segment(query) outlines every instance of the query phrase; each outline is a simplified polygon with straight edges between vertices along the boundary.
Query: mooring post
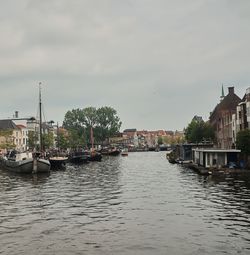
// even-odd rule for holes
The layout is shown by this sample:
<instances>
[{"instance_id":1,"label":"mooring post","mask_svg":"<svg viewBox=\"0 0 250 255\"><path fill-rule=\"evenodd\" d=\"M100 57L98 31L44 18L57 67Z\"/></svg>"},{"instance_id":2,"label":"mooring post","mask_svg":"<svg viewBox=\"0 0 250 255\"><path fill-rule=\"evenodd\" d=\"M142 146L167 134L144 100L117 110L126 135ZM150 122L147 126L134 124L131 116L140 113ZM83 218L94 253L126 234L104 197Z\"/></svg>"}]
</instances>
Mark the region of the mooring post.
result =
<instances>
[{"instance_id":1,"label":"mooring post","mask_svg":"<svg viewBox=\"0 0 250 255\"><path fill-rule=\"evenodd\" d=\"M33 172L31 173L36 174L37 172L37 159L36 156L33 160Z\"/></svg>"}]
</instances>

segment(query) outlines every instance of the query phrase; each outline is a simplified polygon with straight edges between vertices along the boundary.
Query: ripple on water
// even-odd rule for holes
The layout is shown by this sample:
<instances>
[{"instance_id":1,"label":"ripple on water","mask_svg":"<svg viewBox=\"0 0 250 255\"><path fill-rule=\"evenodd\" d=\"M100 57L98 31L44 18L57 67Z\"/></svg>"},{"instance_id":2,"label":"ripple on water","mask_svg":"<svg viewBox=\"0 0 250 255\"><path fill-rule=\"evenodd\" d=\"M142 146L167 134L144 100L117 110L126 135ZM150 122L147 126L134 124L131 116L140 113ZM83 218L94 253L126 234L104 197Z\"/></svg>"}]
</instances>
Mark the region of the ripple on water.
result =
<instances>
[{"instance_id":1,"label":"ripple on water","mask_svg":"<svg viewBox=\"0 0 250 255\"><path fill-rule=\"evenodd\" d=\"M249 242L250 212L250 178L230 176L215 178L199 176L190 170L177 165L172 165L167 162L164 153L147 152L149 153L130 153L128 157L105 157L102 162L93 162L89 164L80 166L68 165L65 171L51 172L50 175L37 177L12 175L0 170L0 254L34 254L34 250L38 254L178 254L245 254L250 248Z\"/></svg>"}]
</instances>

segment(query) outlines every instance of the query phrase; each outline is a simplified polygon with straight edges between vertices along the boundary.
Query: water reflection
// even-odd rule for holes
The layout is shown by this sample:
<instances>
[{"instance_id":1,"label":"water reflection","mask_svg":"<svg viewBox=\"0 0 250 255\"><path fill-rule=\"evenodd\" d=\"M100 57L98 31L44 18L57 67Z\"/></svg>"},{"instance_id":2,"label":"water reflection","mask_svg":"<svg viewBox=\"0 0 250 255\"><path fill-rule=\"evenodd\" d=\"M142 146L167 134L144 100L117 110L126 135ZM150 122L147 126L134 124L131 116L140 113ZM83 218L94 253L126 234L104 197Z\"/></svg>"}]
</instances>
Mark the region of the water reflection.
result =
<instances>
[{"instance_id":1,"label":"water reflection","mask_svg":"<svg viewBox=\"0 0 250 255\"><path fill-rule=\"evenodd\" d=\"M242 238L246 241L250 241L250 221L249 217L250 213L250 174L229 174L217 176L201 176L197 175L190 170L185 168L180 168L181 173L185 176L184 180L188 178L193 181L196 179L200 187L195 187L192 184L192 195L195 203L191 207L200 210L209 211L209 215L208 213L204 215L204 219L206 222L215 226L222 227L230 232L229 236ZM246 249L250 249L250 245L246 245ZM199 189L202 187L203 191Z\"/></svg>"},{"instance_id":2,"label":"water reflection","mask_svg":"<svg viewBox=\"0 0 250 255\"><path fill-rule=\"evenodd\" d=\"M0 245L2 254L144 254L228 254L243 253L250 248L249 241L250 188L248 176L202 177L189 170L175 165L169 165L165 158L165 153L131 153L127 158L117 157L106 158L101 162L93 162L83 166L68 165L66 170L52 172L47 176L19 176L0 171Z\"/></svg>"}]
</instances>

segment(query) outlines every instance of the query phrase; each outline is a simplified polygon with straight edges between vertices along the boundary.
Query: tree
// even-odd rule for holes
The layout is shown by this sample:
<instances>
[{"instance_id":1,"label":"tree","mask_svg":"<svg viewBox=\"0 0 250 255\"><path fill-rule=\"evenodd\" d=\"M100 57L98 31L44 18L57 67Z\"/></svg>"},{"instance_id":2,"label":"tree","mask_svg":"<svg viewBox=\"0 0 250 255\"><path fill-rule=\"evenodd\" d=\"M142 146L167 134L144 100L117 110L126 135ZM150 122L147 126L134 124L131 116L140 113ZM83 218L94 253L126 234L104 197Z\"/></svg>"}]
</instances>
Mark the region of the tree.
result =
<instances>
[{"instance_id":1,"label":"tree","mask_svg":"<svg viewBox=\"0 0 250 255\"><path fill-rule=\"evenodd\" d=\"M63 123L63 127L67 130L68 130L69 135L68 139L69 145L69 147L74 148L78 147L83 145L84 138L84 128L85 130L84 121L83 110L79 109L74 109L72 110L67 112L65 115Z\"/></svg>"},{"instance_id":2,"label":"tree","mask_svg":"<svg viewBox=\"0 0 250 255\"><path fill-rule=\"evenodd\" d=\"M163 143L163 139L160 135L158 138L158 145L162 145Z\"/></svg>"},{"instance_id":3,"label":"tree","mask_svg":"<svg viewBox=\"0 0 250 255\"><path fill-rule=\"evenodd\" d=\"M48 148L46 149L48 149L52 147L54 143L54 137L52 132L47 133L49 134L42 134L43 144L44 149Z\"/></svg>"},{"instance_id":4,"label":"tree","mask_svg":"<svg viewBox=\"0 0 250 255\"><path fill-rule=\"evenodd\" d=\"M111 107L109 107L105 106L107 107L102 107L97 110L97 123L96 132L98 136L99 137L97 137L100 142L103 142L108 138L118 133L120 129L122 123L117 115L117 114L116 110Z\"/></svg>"},{"instance_id":5,"label":"tree","mask_svg":"<svg viewBox=\"0 0 250 255\"><path fill-rule=\"evenodd\" d=\"M70 147L69 144L69 135L67 135L63 132L59 130L57 136L57 147L60 149L66 149Z\"/></svg>"},{"instance_id":6,"label":"tree","mask_svg":"<svg viewBox=\"0 0 250 255\"><path fill-rule=\"evenodd\" d=\"M247 156L250 155L250 130L248 129L244 130L242 130L237 133L236 140L236 144L237 148L241 150L241 152Z\"/></svg>"},{"instance_id":7,"label":"tree","mask_svg":"<svg viewBox=\"0 0 250 255\"><path fill-rule=\"evenodd\" d=\"M214 130L210 124L203 121L192 120L189 124L185 131L185 137L187 141L193 143L197 143L207 140L213 141L215 138L215 134Z\"/></svg>"},{"instance_id":8,"label":"tree","mask_svg":"<svg viewBox=\"0 0 250 255\"><path fill-rule=\"evenodd\" d=\"M11 149L15 148L15 146L14 141L12 136L13 132L13 130L0 130L0 137L2 137L2 143L0 143L0 149Z\"/></svg>"},{"instance_id":9,"label":"tree","mask_svg":"<svg viewBox=\"0 0 250 255\"><path fill-rule=\"evenodd\" d=\"M38 137L38 133L34 131L28 131L28 147L31 149L36 149L34 148L38 149L38 143L39 139Z\"/></svg>"},{"instance_id":10,"label":"tree","mask_svg":"<svg viewBox=\"0 0 250 255\"><path fill-rule=\"evenodd\" d=\"M78 130L82 128L83 128L84 123L83 116L83 111L80 109L73 109L72 111L68 111L65 115L63 123L64 128L69 129L73 129Z\"/></svg>"},{"instance_id":11,"label":"tree","mask_svg":"<svg viewBox=\"0 0 250 255\"><path fill-rule=\"evenodd\" d=\"M90 131L92 127L93 129L95 141L102 142L107 138L112 136L118 132L121 126L121 123L116 111L116 110L110 107L102 107L98 109L94 107L89 107L81 109L74 109L66 113L64 118L63 127L68 130L69 134L70 145L71 147L82 146L84 142L85 144L90 143Z\"/></svg>"}]
</instances>

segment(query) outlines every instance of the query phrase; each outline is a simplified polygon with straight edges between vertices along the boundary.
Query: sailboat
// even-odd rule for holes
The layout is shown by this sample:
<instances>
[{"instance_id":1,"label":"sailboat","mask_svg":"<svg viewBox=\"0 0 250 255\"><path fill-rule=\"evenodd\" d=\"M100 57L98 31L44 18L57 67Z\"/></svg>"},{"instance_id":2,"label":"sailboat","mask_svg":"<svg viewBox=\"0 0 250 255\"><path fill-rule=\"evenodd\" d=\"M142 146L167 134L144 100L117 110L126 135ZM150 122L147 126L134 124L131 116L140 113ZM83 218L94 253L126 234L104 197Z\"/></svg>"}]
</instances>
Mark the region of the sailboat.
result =
<instances>
[{"instance_id":1,"label":"sailboat","mask_svg":"<svg viewBox=\"0 0 250 255\"><path fill-rule=\"evenodd\" d=\"M25 174L30 174L35 173L33 174L42 173L46 173L50 171L50 162L43 157L41 152L42 150L42 127L41 100L41 83L39 83L39 113L40 117L39 121L40 137L40 152L35 153L33 156L31 152L18 152L15 150L10 151L8 154L0 159L0 167L8 171L13 172Z\"/></svg>"},{"instance_id":2,"label":"sailboat","mask_svg":"<svg viewBox=\"0 0 250 255\"><path fill-rule=\"evenodd\" d=\"M39 82L39 137L40 143L39 141L40 148L40 152L36 153L34 157L33 166L33 173L38 173L49 172L50 170L51 165L49 161L50 160L45 159L45 157L42 152L43 152L43 148L42 129L42 110L41 91L41 82Z\"/></svg>"}]
</instances>

